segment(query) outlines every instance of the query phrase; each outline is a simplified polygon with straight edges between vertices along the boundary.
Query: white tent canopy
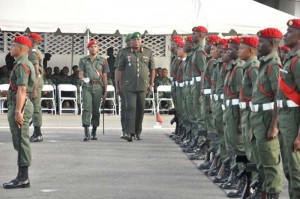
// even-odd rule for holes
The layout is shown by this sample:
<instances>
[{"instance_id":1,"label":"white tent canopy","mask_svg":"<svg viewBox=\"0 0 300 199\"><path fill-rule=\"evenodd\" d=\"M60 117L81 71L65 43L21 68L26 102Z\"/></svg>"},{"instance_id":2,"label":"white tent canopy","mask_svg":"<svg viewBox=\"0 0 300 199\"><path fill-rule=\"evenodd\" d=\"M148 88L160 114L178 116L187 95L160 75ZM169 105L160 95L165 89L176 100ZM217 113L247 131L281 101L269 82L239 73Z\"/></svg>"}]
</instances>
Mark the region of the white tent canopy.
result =
<instances>
[{"instance_id":1,"label":"white tent canopy","mask_svg":"<svg viewBox=\"0 0 300 199\"><path fill-rule=\"evenodd\" d=\"M285 13L266 6L251 0L150 0L76 0L13 0L5 1L1 0L0 3L1 10L0 15L0 27L1 31L24 31L28 28L33 32L56 32L59 28L62 33L83 33L89 30L93 33L108 34L114 34L118 29L121 34L125 34L136 31L142 32L146 31L150 34L171 34L175 29L178 34L186 34L191 32L192 27L199 25L203 25L207 27L210 32L226 33L233 29L238 33L249 34L254 34L259 30L263 28L272 27L285 31L287 20L295 17Z\"/></svg>"}]
</instances>

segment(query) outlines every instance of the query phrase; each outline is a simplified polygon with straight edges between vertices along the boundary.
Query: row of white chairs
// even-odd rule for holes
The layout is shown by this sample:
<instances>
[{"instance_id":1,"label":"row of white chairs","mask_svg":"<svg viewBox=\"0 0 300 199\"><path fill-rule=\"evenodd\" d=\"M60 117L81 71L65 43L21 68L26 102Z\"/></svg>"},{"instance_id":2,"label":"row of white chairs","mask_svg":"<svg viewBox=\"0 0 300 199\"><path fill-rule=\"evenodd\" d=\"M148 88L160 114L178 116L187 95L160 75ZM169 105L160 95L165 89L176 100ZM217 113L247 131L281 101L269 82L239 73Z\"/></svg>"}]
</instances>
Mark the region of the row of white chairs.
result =
<instances>
[{"instance_id":1,"label":"row of white chairs","mask_svg":"<svg viewBox=\"0 0 300 199\"><path fill-rule=\"evenodd\" d=\"M47 92L51 94L46 97L42 95L41 101L48 101L52 103L52 106L48 107L42 107L42 110L46 110L51 111L52 114L56 114L56 95L58 98L58 106L59 114L63 114L63 111L71 111L75 114L78 114L77 97L77 88L75 85L67 84L61 84L56 87L55 85L44 85L42 92ZM160 106L162 101L170 101L173 108L174 106L172 98L160 98L158 92L171 92L171 85L162 85L157 87L156 97L157 105L155 108L155 96L153 90L151 97L146 98L146 100L151 102L151 107L144 110L147 111L151 111L153 114L157 109L157 112L163 111L167 109L161 109ZM108 97L105 99L112 102L112 108L105 108L101 111L112 111L113 114L117 114L116 107L117 107L116 102L116 95L114 86L108 84L107 89ZM4 104L6 100L6 96L2 98L0 95L0 115L8 108L5 108ZM7 92L9 88L9 84L0 84L0 92ZM73 106L63 107L63 102L68 100L73 102ZM82 111L82 87L80 87L79 98L81 106ZM120 97L118 97L119 103L119 114L121 110L121 102ZM67 96L62 93L65 92L70 92L73 94ZM102 100L100 104L102 106Z\"/></svg>"}]
</instances>

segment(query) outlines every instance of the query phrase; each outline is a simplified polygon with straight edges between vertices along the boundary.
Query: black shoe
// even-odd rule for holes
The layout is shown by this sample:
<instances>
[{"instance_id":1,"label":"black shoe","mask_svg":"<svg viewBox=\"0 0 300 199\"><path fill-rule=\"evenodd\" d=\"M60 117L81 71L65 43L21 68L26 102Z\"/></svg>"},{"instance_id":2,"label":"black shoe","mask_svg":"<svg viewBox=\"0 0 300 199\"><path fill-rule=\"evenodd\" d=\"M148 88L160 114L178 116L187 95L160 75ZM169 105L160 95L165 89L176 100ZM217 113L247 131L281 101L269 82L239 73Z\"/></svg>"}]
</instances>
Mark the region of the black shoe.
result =
<instances>
[{"instance_id":1,"label":"black shoe","mask_svg":"<svg viewBox=\"0 0 300 199\"><path fill-rule=\"evenodd\" d=\"M122 139L124 139L125 135L124 133L119 137Z\"/></svg>"},{"instance_id":2,"label":"black shoe","mask_svg":"<svg viewBox=\"0 0 300 199\"><path fill-rule=\"evenodd\" d=\"M34 131L32 136L30 138L30 142L41 142L43 141L43 137L41 133L41 127L34 127Z\"/></svg>"},{"instance_id":3,"label":"black shoe","mask_svg":"<svg viewBox=\"0 0 300 199\"><path fill-rule=\"evenodd\" d=\"M127 134L125 134L124 139L125 140L129 141L127 142L132 142L132 136Z\"/></svg>"},{"instance_id":4,"label":"black shoe","mask_svg":"<svg viewBox=\"0 0 300 199\"><path fill-rule=\"evenodd\" d=\"M198 166L198 169L201 170L206 170L210 169L212 162L211 161L207 161L203 163Z\"/></svg>"},{"instance_id":5,"label":"black shoe","mask_svg":"<svg viewBox=\"0 0 300 199\"><path fill-rule=\"evenodd\" d=\"M91 140L97 140L96 132L97 128L98 127L93 127L91 134L92 136Z\"/></svg>"},{"instance_id":6,"label":"black shoe","mask_svg":"<svg viewBox=\"0 0 300 199\"><path fill-rule=\"evenodd\" d=\"M3 184L3 188L7 189L22 188L26 188L30 187L30 182L28 178L22 181L18 179L15 179L7 183L5 183Z\"/></svg>"},{"instance_id":7,"label":"black shoe","mask_svg":"<svg viewBox=\"0 0 300 199\"><path fill-rule=\"evenodd\" d=\"M136 136L136 140L138 140L138 141L143 139L140 137L141 136L137 134Z\"/></svg>"},{"instance_id":8,"label":"black shoe","mask_svg":"<svg viewBox=\"0 0 300 199\"><path fill-rule=\"evenodd\" d=\"M90 136L89 127L85 126L84 129L84 133L85 133L83 141L87 141L90 140Z\"/></svg>"}]
</instances>

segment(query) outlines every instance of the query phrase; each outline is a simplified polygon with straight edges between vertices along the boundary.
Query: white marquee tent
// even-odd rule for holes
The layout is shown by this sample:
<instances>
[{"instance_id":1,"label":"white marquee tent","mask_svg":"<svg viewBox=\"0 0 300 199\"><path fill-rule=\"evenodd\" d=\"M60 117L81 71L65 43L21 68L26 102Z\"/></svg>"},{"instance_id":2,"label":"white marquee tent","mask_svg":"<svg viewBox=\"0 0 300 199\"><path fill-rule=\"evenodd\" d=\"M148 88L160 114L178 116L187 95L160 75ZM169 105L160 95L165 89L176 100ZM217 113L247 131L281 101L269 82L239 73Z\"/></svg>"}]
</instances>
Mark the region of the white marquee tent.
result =
<instances>
[{"instance_id":1,"label":"white marquee tent","mask_svg":"<svg viewBox=\"0 0 300 199\"><path fill-rule=\"evenodd\" d=\"M258 30L268 27L276 27L285 32L287 20L295 17L285 13L266 6L251 0L125 0L30 0L10 0L8 1L0 0L0 27L1 31L24 31L28 28L34 32L56 32L59 28L62 33L84 33L89 29L92 33L107 34L114 34L118 29L121 34L126 34L130 32L137 31L143 32L146 31L150 34L171 34L175 30L180 34L191 33L191 28L197 25L203 25L207 27L210 32L228 33L233 28L237 33L248 34L255 34Z\"/></svg>"}]
</instances>

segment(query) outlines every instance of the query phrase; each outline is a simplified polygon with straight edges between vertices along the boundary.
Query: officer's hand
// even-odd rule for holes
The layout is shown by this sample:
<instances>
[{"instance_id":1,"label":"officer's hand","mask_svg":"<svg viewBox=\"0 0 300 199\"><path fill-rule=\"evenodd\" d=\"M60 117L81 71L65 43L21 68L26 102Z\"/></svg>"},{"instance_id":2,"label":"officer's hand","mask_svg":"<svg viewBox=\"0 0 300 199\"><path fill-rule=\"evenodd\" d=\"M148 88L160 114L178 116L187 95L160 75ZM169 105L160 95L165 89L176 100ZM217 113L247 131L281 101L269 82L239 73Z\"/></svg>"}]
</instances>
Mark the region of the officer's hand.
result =
<instances>
[{"instance_id":1,"label":"officer's hand","mask_svg":"<svg viewBox=\"0 0 300 199\"><path fill-rule=\"evenodd\" d=\"M278 135L279 130L278 130L277 126L276 128L272 127L269 127L267 134L267 139L270 140L271 140L277 137Z\"/></svg>"},{"instance_id":2,"label":"officer's hand","mask_svg":"<svg viewBox=\"0 0 300 199\"><path fill-rule=\"evenodd\" d=\"M31 95L32 99L35 99L37 97L37 93L35 89L34 88Z\"/></svg>"},{"instance_id":3,"label":"officer's hand","mask_svg":"<svg viewBox=\"0 0 300 199\"><path fill-rule=\"evenodd\" d=\"M299 152L300 150L300 136L297 136L294 142L294 147L293 151L295 152Z\"/></svg>"},{"instance_id":4,"label":"officer's hand","mask_svg":"<svg viewBox=\"0 0 300 199\"><path fill-rule=\"evenodd\" d=\"M153 86L151 85L149 85L147 89L148 93L151 93L153 90Z\"/></svg>"},{"instance_id":5,"label":"officer's hand","mask_svg":"<svg viewBox=\"0 0 300 199\"><path fill-rule=\"evenodd\" d=\"M103 103L106 99L107 95L107 91L105 90L103 93L102 100L103 98Z\"/></svg>"},{"instance_id":6,"label":"officer's hand","mask_svg":"<svg viewBox=\"0 0 300 199\"><path fill-rule=\"evenodd\" d=\"M20 128L24 121L23 116L24 115L20 112L15 112L15 120L18 125L19 129Z\"/></svg>"}]
</instances>

